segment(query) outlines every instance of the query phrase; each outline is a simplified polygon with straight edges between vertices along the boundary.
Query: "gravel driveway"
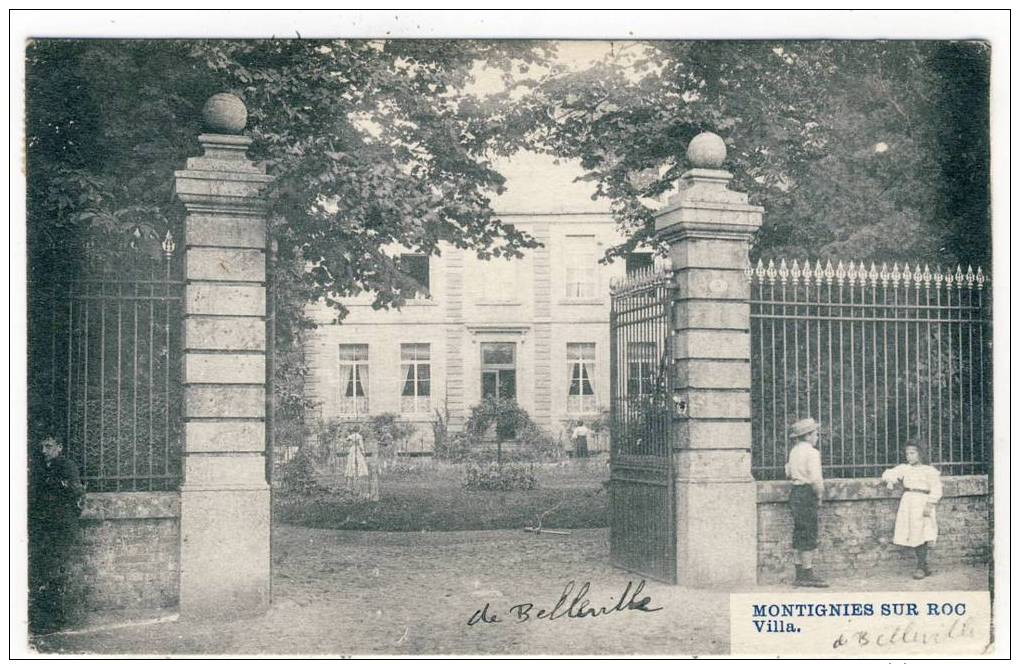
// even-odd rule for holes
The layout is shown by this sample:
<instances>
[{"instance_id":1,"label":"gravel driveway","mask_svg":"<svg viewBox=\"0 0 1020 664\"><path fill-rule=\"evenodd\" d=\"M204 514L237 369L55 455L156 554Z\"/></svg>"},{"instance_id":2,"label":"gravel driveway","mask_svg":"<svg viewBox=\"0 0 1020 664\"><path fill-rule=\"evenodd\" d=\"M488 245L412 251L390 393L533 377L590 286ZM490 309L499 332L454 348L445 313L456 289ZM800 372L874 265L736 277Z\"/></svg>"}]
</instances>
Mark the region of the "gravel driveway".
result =
<instances>
[{"instance_id":1,"label":"gravel driveway","mask_svg":"<svg viewBox=\"0 0 1020 664\"><path fill-rule=\"evenodd\" d=\"M410 654L724 654L728 652L728 593L684 589L647 581L638 599L647 594L654 612L632 610L585 618L532 619L520 624L507 611L521 602L535 603L532 615L540 608L552 609L568 581L591 583L587 596L592 607L615 605L628 582L638 583L641 579L607 565L608 530L576 530L568 536L535 535L514 531L399 533L317 530L279 525L274 531L274 605L265 616L222 623L176 621L45 637L37 642L38 649L53 652L196 654ZM922 587L908 579L847 580L847 587L884 589L980 588L984 570L963 568L941 573L932 588ZM500 623L467 625L473 613L487 604Z\"/></svg>"}]
</instances>

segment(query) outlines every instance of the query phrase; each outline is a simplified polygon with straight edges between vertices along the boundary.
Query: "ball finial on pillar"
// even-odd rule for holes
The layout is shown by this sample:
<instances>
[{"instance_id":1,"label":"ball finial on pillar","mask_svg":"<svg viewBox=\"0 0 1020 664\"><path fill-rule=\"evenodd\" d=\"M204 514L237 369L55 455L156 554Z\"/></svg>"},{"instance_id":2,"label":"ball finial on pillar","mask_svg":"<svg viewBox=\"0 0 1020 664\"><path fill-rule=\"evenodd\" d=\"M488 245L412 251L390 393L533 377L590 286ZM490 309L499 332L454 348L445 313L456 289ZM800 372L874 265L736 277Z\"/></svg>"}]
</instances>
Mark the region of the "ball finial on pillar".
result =
<instances>
[{"instance_id":1,"label":"ball finial on pillar","mask_svg":"<svg viewBox=\"0 0 1020 664\"><path fill-rule=\"evenodd\" d=\"M693 138L690 142L687 149L687 158L692 168L711 169L720 169L726 157L727 151L726 146L722 138L715 133L703 132Z\"/></svg>"},{"instance_id":2,"label":"ball finial on pillar","mask_svg":"<svg viewBox=\"0 0 1020 664\"><path fill-rule=\"evenodd\" d=\"M245 128L247 121L247 110L243 101L235 95L228 93L218 93L211 96L202 109L202 119L207 131L214 133L227 134L238 134Z\"/></svg>"}]
</instances>

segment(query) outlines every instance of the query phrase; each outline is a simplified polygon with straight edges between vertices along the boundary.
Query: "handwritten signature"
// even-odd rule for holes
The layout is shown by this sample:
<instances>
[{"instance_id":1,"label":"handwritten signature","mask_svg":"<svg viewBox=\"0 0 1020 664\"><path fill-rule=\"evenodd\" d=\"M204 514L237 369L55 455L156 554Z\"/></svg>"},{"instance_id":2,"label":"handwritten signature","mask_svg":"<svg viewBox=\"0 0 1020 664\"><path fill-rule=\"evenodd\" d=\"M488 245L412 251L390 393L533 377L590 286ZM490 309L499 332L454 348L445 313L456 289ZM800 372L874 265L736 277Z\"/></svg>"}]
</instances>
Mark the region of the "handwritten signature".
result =
<instances>
[{"instance_id":1,"label":"handwritten signature","mask_svg":"<svg viewBox=\"0 0 1020 664\"><path fill-rule=\"evenodd\" d=\"M562 618L592 618L625 611L656 612L664 607L649 607L652 600L650 596L643 594L645 583L642 579L635 587L634 582L629 582L617 602L611 606L591 606L586 596L590 589L590 582L585 582L578 587L573 579L566 583L556 603L551 608L537 608L533 602L521 602L508 608L506 614L517 624L524 623L530 620L547 620L552 621ZM488 601L483 607L475 611L466 623L471 626L504 622L502 615L493 609Z\"/></svg>"},{"instance_id":2,"label":"handwritten signature","mask_svg":"<svg viewBox=\"0 0 1020 664\"><path fill-rule=\"evenodd\" d=\"M871 647L883 648L892 646L913 645L917 646L938 645L948 640L961 639L972 639L977 637L976 629L970 618L963 620L956 618L947 628L945 624L932 628L919 627L914 621L881 630L858 630L840 634L834 641L832 646L834 650L846 647L866 648Z\"/></svg>"}]
</instances>

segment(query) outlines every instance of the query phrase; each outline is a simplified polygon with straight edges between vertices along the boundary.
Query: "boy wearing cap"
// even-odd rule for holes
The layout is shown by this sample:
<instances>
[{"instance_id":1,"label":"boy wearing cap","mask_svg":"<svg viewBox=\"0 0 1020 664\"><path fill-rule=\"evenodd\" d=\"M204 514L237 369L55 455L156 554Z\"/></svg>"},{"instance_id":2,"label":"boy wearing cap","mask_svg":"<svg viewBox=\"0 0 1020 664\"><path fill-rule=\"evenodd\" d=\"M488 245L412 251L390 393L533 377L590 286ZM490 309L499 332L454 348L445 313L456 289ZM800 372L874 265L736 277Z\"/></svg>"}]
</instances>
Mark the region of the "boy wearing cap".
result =
<instances>
[{"instance_id":1,"label":"boy wearing cap","mask_svg":"<svg viewBox=\"0 0 1020 664\"><path fill-rule=\"evenodd\" d=\"M820 453L817 448L819 424L813 419L807 418L795 422L789 429L789 437L792 445L785 468L787 477L791 480L790 506L793 514L794 527L793 534L796 574L794 586L828 587L828 583L814 574L812 566L813 557L818 541L818 508L822 502L824 487Z\"/></svg>"}]
</instances>

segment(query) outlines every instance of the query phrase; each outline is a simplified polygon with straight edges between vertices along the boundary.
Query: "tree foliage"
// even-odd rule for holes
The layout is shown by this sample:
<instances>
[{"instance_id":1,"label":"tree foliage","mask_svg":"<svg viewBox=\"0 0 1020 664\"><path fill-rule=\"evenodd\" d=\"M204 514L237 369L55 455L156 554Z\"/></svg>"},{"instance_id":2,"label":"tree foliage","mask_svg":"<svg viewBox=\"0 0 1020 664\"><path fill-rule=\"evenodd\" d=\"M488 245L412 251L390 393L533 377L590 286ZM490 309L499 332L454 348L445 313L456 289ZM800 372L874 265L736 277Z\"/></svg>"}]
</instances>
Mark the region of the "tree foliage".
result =
<instances>
[{"instance_id":1,"label":"tree foliage","mask_svg":"<svg viewBox=\"0 0 1020 664\"><path fill-rule=\"evenodd\" d=\"M392 258L395 244L423 254L438 254L443 243L476 250L480 256L513 256L536 244L530 237L493 216L489 198L501 190L504 178L490 167L490 158L517 150L524 136L507 100L520 86L512 80L546 58L550 46L526 42L286 40L218 41L41 40L30 44L26 53L26 93L27 223L30 309L51 312L46 286L63 284L87 271L161 267L161 241L169 230L180 239L183 210L173 197L174 171L200 152L201 108L211 94L228 90L246 101L252 157L276 177L269 189L271 235L278 247L269 277L273 298L275 416L285 444L301 444L301 421L310 404L303 389L305 366L300 335L310 325L303 312L307 302L322 298L344 313L340 298L366 291L374 292L376 307L396 306L422 288ZM481 64L504 77L505 90L483 100L466 92ZM46 362L45 325L30 329L31 362Z\"/></svg>"},{"instance_id":2,"label":"tree foliage","mask_svg":"<svg viewBox=\"0 0 1020 664\"><path fill-rule=\"evenodd\" d=\"M465 92L480 63L503 74L507 81L543 58L549 47L529 42L288 40L218 41L45 41L33 42L27 52L28 112L27 129L29 246L33 269L49 273L50 264L63 257L102 253L107 261L126 249L156 254L164 232L181 218L172 196L173 170L198 151L199 111L212 92L231 91L245 100L249 111L248 133L255 139L250 154L277 177L268 192L272 200L273 236L279 242L281 260L306 265L300 276L311 296L325 297L342 310L337 299L366 290L375 292L377 306L392 305L417 292L419 286L399 269L387 250L395 243L424 254L437 254L443 241L490 256L516 255L535 241L493 215L489 198L500 191L504 179L488 165L491 156L508 153L520 146L522 132L508 130L508 99L516 85L483 100Z\"/></svg>"},{"instance_id":3,"label":"tree foliage","mask_svg":"<svg viewBox=\"0 0 1020 664\"><path fill-rule=\"evenodd\" d=\"M746 191L766 209L763 227L755 239L758 256L861 258L872 256L898 260L988 262L990 249L988 181L988 49L986 44L935 42L663 42L619 45L592 67L549 77L526 101L539 125L534 140L552 154L579 159L600 196L607 198L630 240L608 254L622 254L653 235L652 199L672 190L687 167L684 147L699 131L714 131L726 139L729 149L727 168L735 174L734 188Z\"/></svg>"},{"instance_id":4,"label":"tree foliage","mask_svg":"<svg viewBox=\"0 0 1020 664\"><path fill-rule=\"evenodd\" d=\"M181 219L171 193L173 170L199 151L200 107L213 92L228 90L241 96L248 106L252 153L277 177L271 189L274 236L299 290L308 298L325 297L343 311L339 298L371 290L380 308L400 303L420 288L392 259L392 246L435 255L444 241L490 256L515 255L535 242L496 218L489 204L504 182L488 159L523 147L579 159L631 239L609 253L620 254L651 235L653 198L671 190L686 166L683 147L698 132L711 129L726 138L735 185L767 208L764 225L756 240L757 255L856 257L985 263L989 260L988 111L988 45L971 42L627 42L615 45L604 59L582 69L549 66L555 43L496 41L241 40L239 41L37 41L27 51L27 146L30 271L49 278L77 270L83 255L114 264L126 251L158 256L160 238ZM502 75L504 89L489 95L471 94L471 83L482 67Z\"/></svg>"}]
</instances>

